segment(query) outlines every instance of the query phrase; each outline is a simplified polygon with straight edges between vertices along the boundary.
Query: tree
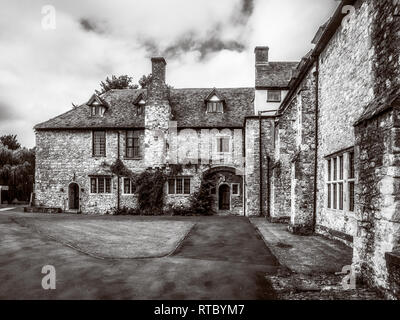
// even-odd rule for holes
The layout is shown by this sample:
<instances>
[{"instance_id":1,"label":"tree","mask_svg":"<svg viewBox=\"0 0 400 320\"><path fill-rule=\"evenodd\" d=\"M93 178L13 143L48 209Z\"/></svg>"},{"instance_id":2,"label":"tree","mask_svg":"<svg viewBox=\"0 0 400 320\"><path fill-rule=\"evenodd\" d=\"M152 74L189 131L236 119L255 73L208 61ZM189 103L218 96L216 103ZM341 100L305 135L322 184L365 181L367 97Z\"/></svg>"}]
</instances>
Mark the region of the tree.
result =
<instances>
[{"instance_id":1,"label":"tree","mask_svg":"<svg viewBox=\"0 0 400 320\"><path fill-rule=\"evenodd\" d=\"M18 136L9 134L10 135L4 135L0 137L0 141L3 145L8 147L8 149L12 150L16 150L20 148L21 146L17 139L17 137Z\"/></svg>"},{"instance_id":2,"label":"tree","mask_svg":"<svg viewBox=\"0 0 400 320\"><path fill-rule=\"evenodd\" d=\"M142 89L144 89L148 87L149 83L150 83L152 78L152 74L150 72L150 74L146 76L147 75L143 75L138 82Z\"/></svg>"},{"instance_id":3,"label":"tree","mask_svg":"<svg viewBox=\"0 0 400 320\"><path fill-rule=\"evenodd\" d=\"M100 95L101 94L113 89L136 89L139 87L136 84L132 85L132 78L127 75L122 75L118 77L117 78L114 74L111 78L111 80L108 76L105 81L101 81L100 84L101 89L100 91L96 90L96 94Z\"/></svg>"},{"instance_id":4,"label":"tree","mask_svg":"<svg viewBox=\"0 0 400 320\"><path fill-rule=\"evenodd\" d=\"M152 79L152 75L151 73L146 76L147 75L143 75L138 82L142 89L147 89ZM173 89L173 86L167 84L167 86L169 89Z\"/></svg>"},{"instance_id":5,"label":"tree","mask_svg":"<svg viewBox=\"0 0 400 320\"><path fill-rule=\"evenodd\" d=\"M21 148L20 144L16 140L16 136L7 135L7 136L0 137L0 140L8 143L12 141L11 147L20 146L16 149L11 149L7 143L7 145L0 141L0 185L6 185L10 187L8 194L8 202L12 201L16 198L20 200L28 201L33 188L35 169L35 149ZM2 138L11 136L13 138L2 139Z\"/></svg>"}]
</instances>

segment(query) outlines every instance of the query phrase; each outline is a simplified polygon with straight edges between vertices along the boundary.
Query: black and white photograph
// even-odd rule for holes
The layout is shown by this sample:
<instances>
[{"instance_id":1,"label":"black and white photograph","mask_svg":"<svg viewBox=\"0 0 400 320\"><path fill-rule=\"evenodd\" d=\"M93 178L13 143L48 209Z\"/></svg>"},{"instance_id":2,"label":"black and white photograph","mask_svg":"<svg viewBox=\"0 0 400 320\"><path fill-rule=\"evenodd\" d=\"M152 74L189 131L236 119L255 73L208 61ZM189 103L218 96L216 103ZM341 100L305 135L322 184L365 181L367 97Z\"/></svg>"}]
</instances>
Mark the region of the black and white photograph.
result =
<instances>
[{"instance_id":1,"label":"black and white photograph","mask_svg":"<svg viewBox=\"0 0 400 320\"><path fill-rule=\"evenodd\" d=\"M119 300L140 301L147 308L142 319L217 319L220 315L232 319L253 319L251 301L257 301L259 307L272 301L391 301L400 299L400 0L79 0L1 0L0 25L0 300Z\"/></svg>"}]
</instances>

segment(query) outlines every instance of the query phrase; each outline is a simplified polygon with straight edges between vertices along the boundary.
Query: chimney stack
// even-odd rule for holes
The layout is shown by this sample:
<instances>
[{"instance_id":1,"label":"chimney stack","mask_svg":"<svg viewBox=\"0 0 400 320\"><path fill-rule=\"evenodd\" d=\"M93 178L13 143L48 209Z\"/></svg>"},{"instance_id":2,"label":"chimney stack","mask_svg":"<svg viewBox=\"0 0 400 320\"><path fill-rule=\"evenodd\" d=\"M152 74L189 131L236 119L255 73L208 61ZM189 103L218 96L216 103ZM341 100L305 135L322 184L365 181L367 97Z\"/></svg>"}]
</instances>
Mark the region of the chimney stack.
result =
<instances>
[{"instance_id":1,"label":"chimney stack","mask_svg":"<svg viewBox=\"0 0 400 320\"><path fill-rule=\"evenodd\" d=\"M269 48L268 46L257 46L254 51L255 55L255 63L256 65L269 63L268 62Z\"/></svg>"},{"instance_id":2,"label":"chimney stack","mask_svg":"<svg viewBox=\"0 0 400 320\"><path fill-rule=\"evenodd\" d=\"M165 82L166 76L166 60L162 57L151 57L152 67L152 78L150 83L148 87L148 103L158 104L163 103L168 99L168 88Z\"/></svg>"},{"instance_id":3,"label":"chimney stack","mask_svg":"<svg viewBox=\"0 0 400 320\"><path fill-rule=\"evenodd\" d=\"M153 80L159 81L165 84L166 72L166 62L164 58L162 57L153 57L152 59L151 57L152 67L152 72Z\"/></svg>"}]
</instances>

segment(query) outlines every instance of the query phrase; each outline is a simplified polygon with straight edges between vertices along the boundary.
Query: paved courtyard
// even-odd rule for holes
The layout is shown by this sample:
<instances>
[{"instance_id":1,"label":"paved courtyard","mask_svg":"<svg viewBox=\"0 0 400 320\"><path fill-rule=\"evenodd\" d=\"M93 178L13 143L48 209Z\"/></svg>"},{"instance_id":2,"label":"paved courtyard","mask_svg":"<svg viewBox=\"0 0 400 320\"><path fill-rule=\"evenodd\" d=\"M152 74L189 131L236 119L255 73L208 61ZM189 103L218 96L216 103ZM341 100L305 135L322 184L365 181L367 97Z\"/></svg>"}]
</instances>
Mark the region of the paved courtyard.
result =
<instances>
[{"instance_id":1,"label":"paved courtyard","mask_svg":"<svg viewBox=\"0 0 400 320\"><path fill-rule=\"evenodd\" d=\"M274 299L275 294L265 276L275 274L279 268L278 263L247 218L233 217L114 217L70 216L73 220L97 222L109 219L120 221L142 221L157 220L188 221L195 224L185 239L172 254L159 258L133 259L99 259L66 245L33 228L31 224L26 224L27 219L42 220L43 224L60 219L66 219L66 215L23 214L18 210L0 211L0 299ZM53 265L56 270L57 286L55 290L43 290L41 286L42 277L41 270L44 265Z\"/></svg>"},{"instance_id":2,"label":"paved courtyard","mask_svg":"<svg viewBox=\"0 0 400 320\"><path fill-rule=\"evenodd\" d=\"M356 291L343 292L340 283L343 276L334 274L345 265L351 264L351 249L341 244L318 236L302 237L287 233L285 225L271 224L260 218L250 220L243 217L161 217L99 216L23 213L20 208L9 210L0 210L0 299L226 299L373 299L378 297L366 287ZM56 270L56 290L43 290L41 284L43 275L41 271L44 265L53 265Z\"/></svg>"}]
</instances>

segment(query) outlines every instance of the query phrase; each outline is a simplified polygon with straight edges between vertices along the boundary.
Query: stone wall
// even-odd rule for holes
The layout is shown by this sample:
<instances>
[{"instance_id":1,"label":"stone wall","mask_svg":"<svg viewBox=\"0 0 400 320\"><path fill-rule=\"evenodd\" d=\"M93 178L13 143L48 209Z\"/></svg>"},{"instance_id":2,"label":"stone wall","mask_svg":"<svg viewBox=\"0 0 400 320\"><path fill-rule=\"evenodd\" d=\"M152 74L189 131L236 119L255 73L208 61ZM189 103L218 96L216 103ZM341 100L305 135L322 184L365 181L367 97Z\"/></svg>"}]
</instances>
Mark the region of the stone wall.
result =
<instances>
[{"instance_id":1,"label":"stone wall","mask_svg":"<svg viewBox=\"0 0 400 320\"><path fill-rule=\"evenodd\" d=\"M356 211L358 226L357 232L354 242L354 254L353 261L356 272L373 286L389 290L391 286L390 275L385 255L397 249L400 244L400 106L377 117L363 122L356 126L356 153L359 157L356 166L357 176L356 199L359 204Z\"/></svg>"},{"instance_id":2,"label":"stone wall","mask_svg":"<svg viewBox=\"0 0 400 320\"><path fill-rule=\"evenodd\" d=\"M276 149L272 175L273 175L272 182L271 211L271 217L275 219L290 217L291 209L291 161L296 149L296 133L294 125L297 118L296 101L294 98L291 102L281 116L277 124L275 139L275 145Z\"/></svg>"},{"instance_id":3,"label":"stone wall","mask_svg":"<svg viewBox=\"0 0 400 320\"><path fill-rule=\"evenodd\" d=\"M289 230L295 233L302 234L311 234L314 230L314 199L315 155L316 145L315 141L316 137L315 117L316 99L316 88L315 69L314 67L304 80L296 97L293 101L292 106L296 111L296 120L294 124L296 134L295 145L295 152L291 157L291 216Z\"/></svg>"},{"instance_id":4,"label":"stone wall","mask_svg":"<svg viewBox=\"0 0 400 320\"><path fill-rule=\"evenodd\" d=\"M120 158L127 168L135 173L139 173L151 166L145 157L145 130L139 130L139 139L141 147L141 157L136 159L129 159L125 157L126 138L126 130L106 130L106 157L92 157L92 130L59 130L57 131L36 131L37 156L36 163L36 205L60 208L64 210L68 210L68 187L71 182L76 182L80 187L80 202L82 213L102 213L111 212L118 204L118 196L117 177L113 176L109 168L118 157L118 132L120 139ZM180 131L176 140L187 144L188 140L195 138L190 145L192 150L198 150L197 156L206 153L210 156L209 162L198 158L198 166L191 157L192 164L183 156L177 161L183 165L183 171L181 175L190 176L192 193L199 188L203 172L215 166L230 166L233 170L237 169L238 179L243 180L240 175L243 171L243 131L238 129ZM112 194L90 194L90 180L90 176L108 176L112 178ZM223 156L215 153L216 135L230 136L232 144L230 153ZM137 195L123 194L123 179L120 178L120 207L133 208L137 206ZM189 205L189 195L169 195L165 192L166 196L165 203L185 206ZM243 199L242 194L233 197L233 214L243 215ZM195 144L199 148L193 148ZM194 155L189 153L189 157Z\"/></svg>"},{"instance_id":5,"label":"stone wall","mask_svg":"<svg viewBox=\"0 0 400 320\"><path fill-rule=\"evenodd\" d=\"M117 206L117 178L112 176L109 166L114 163L118 155L118 131L106 131L106 157L92 157L92 131L86 130L59 130L57 131L36 131L36 179L35 188L36 204L51 207L58 207L64 210L68 209L68 187L71 182L77 182L81 190L80 196L81 210L87 213L104 213ZM90 175L97 176L103 175L112 177L112 187L111 194L90 194ZM125 131L120 131L120 156L126 167L135 172L142 172L147 166L142 159L132 160L123 159L125 152ZM122 206L128 196L123 196L120 201ZM123 182L120 180L122 194ZM139 136L143 138L143 133Z\"/></svg>"},{"instance_id":6,"label":"stone wall","mask_svg":"<svg viewBox=\"0 0 400 320\"><path fill-rule=\"evenodd\" d=\"M400 86L400 5L400 1L396 0L374 0L374 20L372 26L372 41L374 48L374 59L373 68L375 79L375 90L376 96L378 96Z\"/></svg>"},{"instance_id":7,"label":"stone wall","mask_svg":"<svg viewBox=\"0 0 400 320\"><path fill-rule=\"evenodd\" d=\"M245 192L245 211L247 216L256 216L260 215L264 216L269 214L268 209L270 205L270 200L271 192L269 189L269 182L271 178L271 174L272 170L271 166L274 153L274 145L273 141L275 121L275 117L261 117L261 158L260 155L260 119L257 117L248 117L245 122ZM260 201L262 201L262 212L260 209ZM260 157L262 162L260 172ZM260 181L262 181L261 191L260 189Z\"/></svg>"},{"instance_id":8,"label":"stone wall","mask_svg":"<svg viewBox=\"0 0 400 320\"><path fill-rule=\"evenodd\" d=\"M356 221L354 213L344 210L328 209L326 205L327 201L326 182L327 174L325 157L355 145L355 140L353 124L361 115L365 106L374 96L374 82L372 58L374 53L371 37L371 28L374 12L370 1L358 1L355 6L355 12L348 16L348 22L344 21L339 27L329 43L319 58L319 93L318 168L317 187L319 191L317 200L317 223L322 229L338 231L348 235L354 235L356 231Z\"/></svg>"}]
</instances>

